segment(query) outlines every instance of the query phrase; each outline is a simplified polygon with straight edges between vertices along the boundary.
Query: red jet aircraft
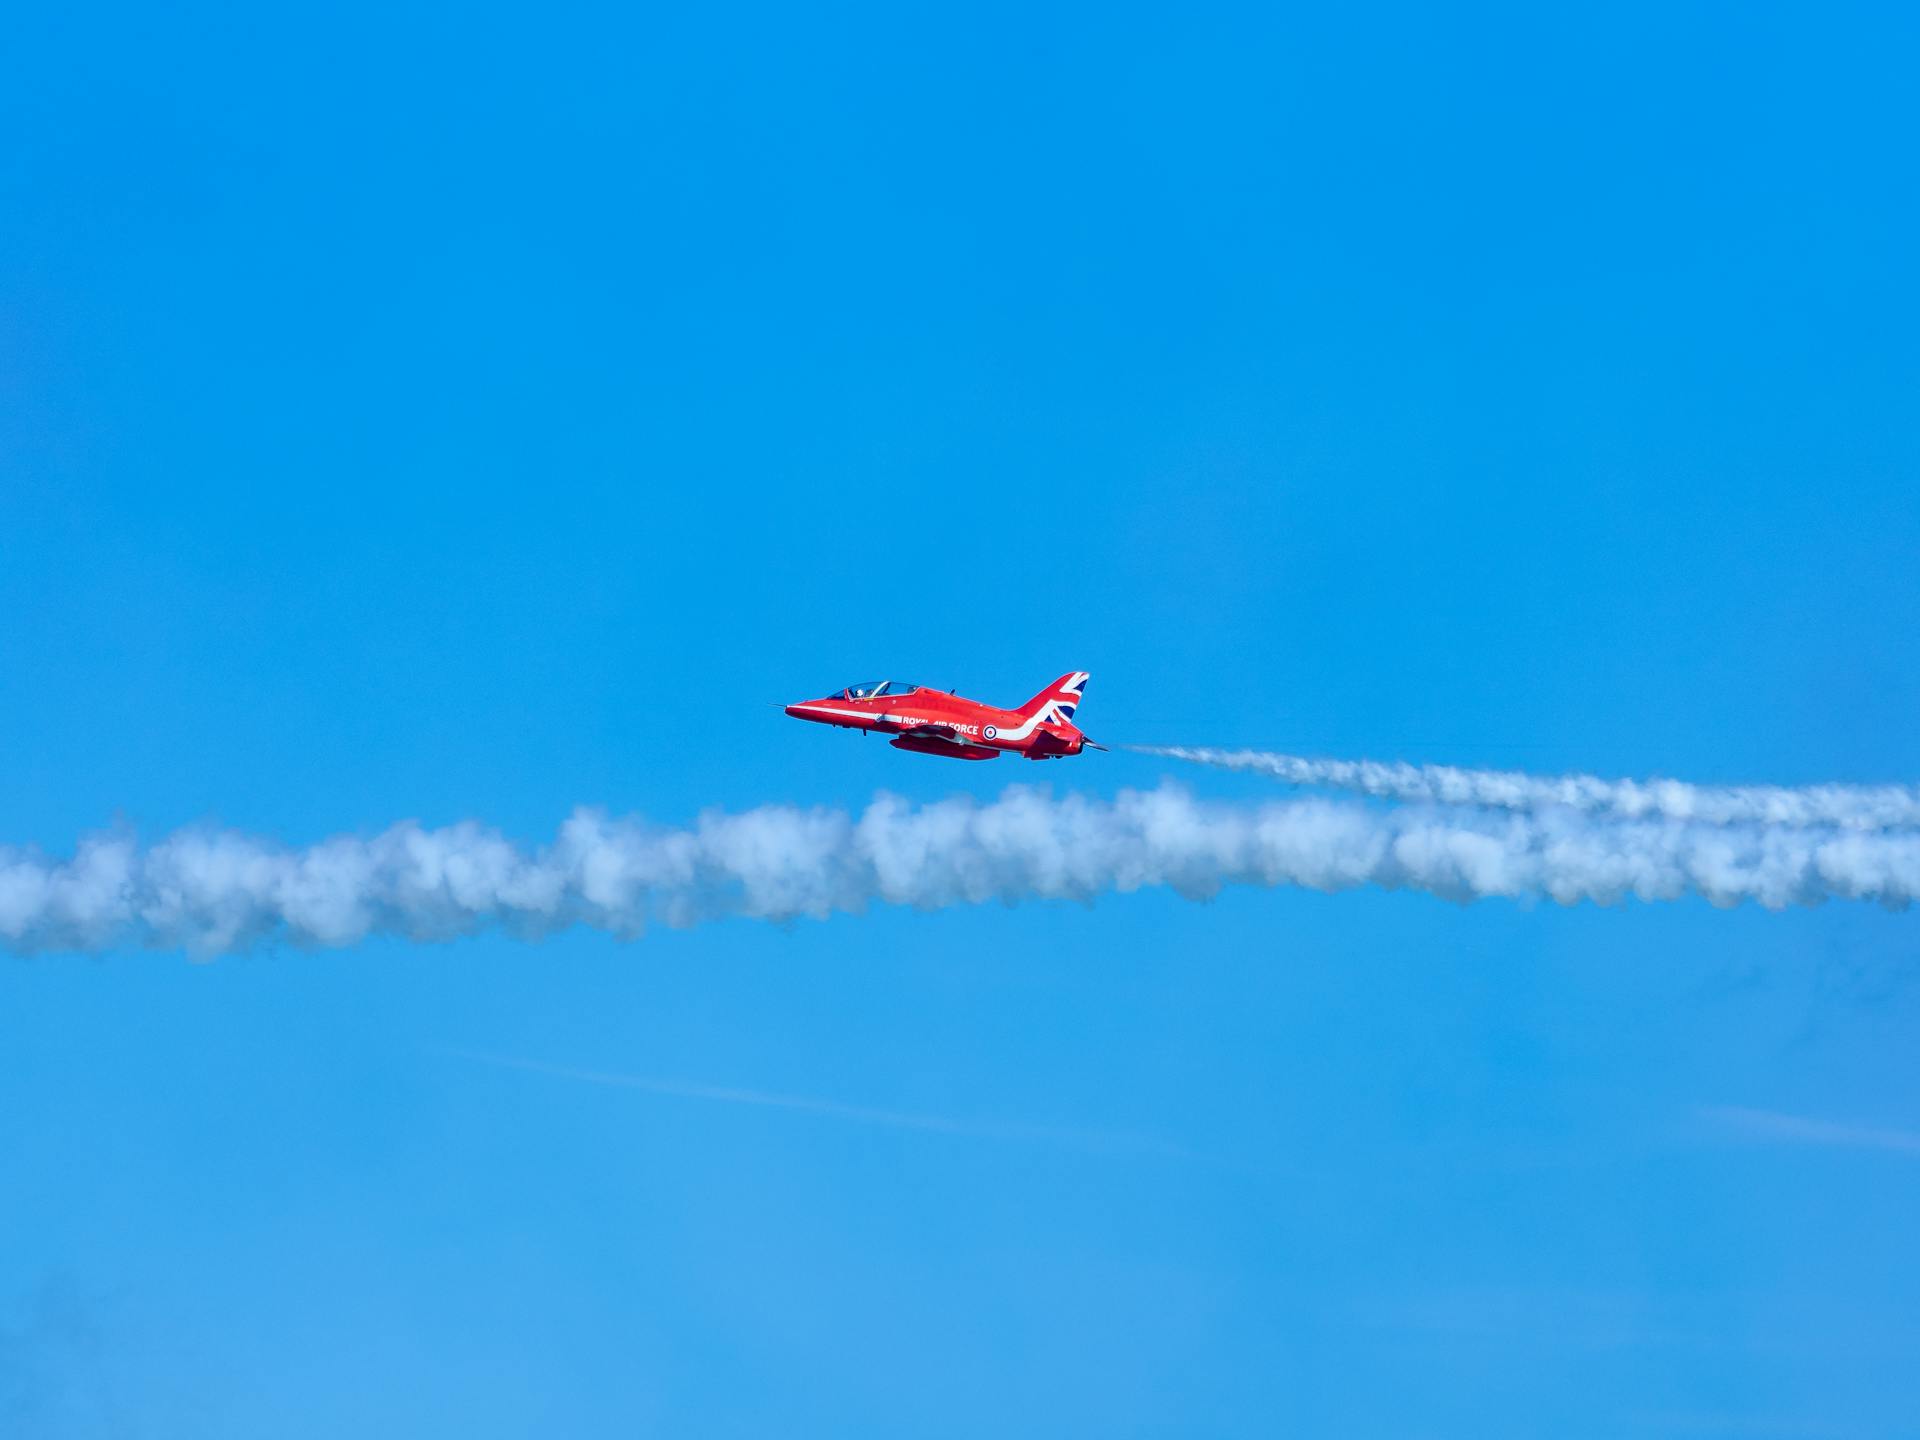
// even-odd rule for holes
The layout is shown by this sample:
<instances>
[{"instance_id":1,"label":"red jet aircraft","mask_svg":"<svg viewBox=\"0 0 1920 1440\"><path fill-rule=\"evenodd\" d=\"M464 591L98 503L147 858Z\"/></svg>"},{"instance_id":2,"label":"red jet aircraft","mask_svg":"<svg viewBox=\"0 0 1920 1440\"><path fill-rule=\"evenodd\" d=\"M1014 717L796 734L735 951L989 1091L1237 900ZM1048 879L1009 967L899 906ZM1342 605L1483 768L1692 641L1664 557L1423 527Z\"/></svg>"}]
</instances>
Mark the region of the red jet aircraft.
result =
<instances>
[{"instance_id":1,"label":"red jet aircraft","mask_svg":"<svg viewBox=\"0 0 1920 1440\"><path fill-rule=\"evenodd\" d=\"M895 680L854 685L823 699L786 705L785 714L803 720L892 735L893 748L969 760L991 760L1004 751L1019 752L1032 761L1080 754L1083 749L1106 749L1088 739L1071 722L1089 676L1083 671L1065 675L1016 710L1005 710L942 691Z\"/></svg>"}]
</instances>

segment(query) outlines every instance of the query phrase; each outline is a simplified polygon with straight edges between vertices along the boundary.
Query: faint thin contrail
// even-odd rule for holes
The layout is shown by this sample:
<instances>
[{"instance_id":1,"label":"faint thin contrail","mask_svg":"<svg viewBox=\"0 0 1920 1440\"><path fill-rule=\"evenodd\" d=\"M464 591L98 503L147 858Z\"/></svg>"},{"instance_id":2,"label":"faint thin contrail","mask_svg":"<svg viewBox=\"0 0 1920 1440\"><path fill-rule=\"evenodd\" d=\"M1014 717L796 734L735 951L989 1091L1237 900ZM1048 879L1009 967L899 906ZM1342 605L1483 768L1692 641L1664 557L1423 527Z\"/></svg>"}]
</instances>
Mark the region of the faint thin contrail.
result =
<instances>
[{"instance_id":1,"label":"faint thin contrail","mask_svg":"<svg viewBox=\"0 0 1920 1440\"><path fill-rule=\"evenodd\" d=\"M1564 807L1506 813L1459 807L1379 807L1310 797L1252 805L1201 802L1169 785L1105 799L1015 786L986 804L963 796L918 807L883 793L862 812L766 806L674 827L577 810L548 845L525 849L471 820L435 830L404 822L369 838L341 837L296 850L232 831L183 831L145 849L123 834L87 839L70 859L0 850L0 945L28 953L135 945L183 947L205 957L280 938L308 946L342 946L380 935L437 941L493 928L528 939L580 924L632 938L654 923L680 927L732 916L781 921L861 912L878 903L930 910L993 901L1078 900L1159 887L1204 900L1227 886L1410 889L1464 902L1487 897L1606 903L1698 896L1722 907L1750 901L1772 909L1852 898L1905 909L1920 892L1920 832L1603 818Z\"/></svg>"},{"instance_id":2,"label":"faint thin contrail","mask_svg":"<svg viewBox=\"0 0 1920 1440\"><path fill-rule=\"evenodd\" d=\"M1279 752L1199 747L1124 746L1133 752L1268 776L1296 785L1345 790L1397 801L1473 805L1520 811L1562 807L1609 819L1661 819L1719 825L1742 824L1880 830L1920 827L1920 789L1903 785L1711 786L1658 778L1610 780L1583 774L1545 776L1514 772L1367 760L1318 759Z\"/></svg>"},{"instance_id":3,"label":"faint thin contrail","mask_svg":"<svg viewBox=\"0 0 1920 1440\"><path fill-rule=\"evenodd\" d=\"M1755 1138L1790 1143L1920 1154L1920 1132L1893 1128L1832 1121L1749 1107L1719 1105L1698 1107L1700 1115Z\"/></svg>"},{"instance_id":4,"label":"faint thin contrail","mask_svg":"<svg viewBox=\"0 0 1920 1440\"><path fill-rule=\"evenodd\" d=\"M1123 1133L964 1120L946 1116L855 1105L819 1098L586 1069L463 1050L448 1050L443 1053L489 1065L590 1084L636 1090L659 1096L799 1111L863 1124L984 1139L1046 1142L1104 1151L1127 1151L1183 1157L1184 1150L1151 1137Z\"/></svg>"}]
</instances>

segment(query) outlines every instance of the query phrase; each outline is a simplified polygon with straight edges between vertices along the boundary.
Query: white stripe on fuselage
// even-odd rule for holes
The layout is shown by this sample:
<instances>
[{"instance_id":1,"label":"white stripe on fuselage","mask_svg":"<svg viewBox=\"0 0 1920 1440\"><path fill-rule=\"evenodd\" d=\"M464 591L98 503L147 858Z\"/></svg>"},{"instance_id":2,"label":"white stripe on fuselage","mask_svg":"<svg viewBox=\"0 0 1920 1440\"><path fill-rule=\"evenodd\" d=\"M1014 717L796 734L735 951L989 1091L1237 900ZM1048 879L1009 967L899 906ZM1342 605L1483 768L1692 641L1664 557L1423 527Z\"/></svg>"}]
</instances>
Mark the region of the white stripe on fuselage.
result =
<instances>
[{"instance_id":1,"label":"white stripe on fuselage","mask_svg":"<svg viewBox=\"0 0 1920 1440\"><path fill-rule=\"evenodd\" d=\"M884 717L877 717L872 712L850 710L821 704L804 703L791 706L794 710L804 712L809 715L836 716L862 720L873 721Z\"/></svg>"},{"instance_id":2,"label":"white stripe on fuselage","mask_svg":"<svg viewBox=\"0 0 1920 1440\"><path fill-rule=\"evenodd\" d=\"M1014 728L998 730L997 742L1018 741L1027 738L1043 723L1061 723L1058 713L1058 701L1050 701Z\"/></svg>"},{"instance_id":3,"label":"white stripe on fuselage","mask_svg":"<svg viewBox=\"0 0 1920 1440\"><path fill-rule=\"evenodd\" d=\"M1027 738L1043 723L1069 724L1071 719L1061 714L1064 707L1062 697L1068 695L1073 697L1072 703L1077 707L1081 692L1088 678L1087 672L1075 672L1073 676L1060 687L1049 700L1034 713L1012 729L1001 729L995 739L999 742L1018 741Z\"/></svg>"}]
</instances>

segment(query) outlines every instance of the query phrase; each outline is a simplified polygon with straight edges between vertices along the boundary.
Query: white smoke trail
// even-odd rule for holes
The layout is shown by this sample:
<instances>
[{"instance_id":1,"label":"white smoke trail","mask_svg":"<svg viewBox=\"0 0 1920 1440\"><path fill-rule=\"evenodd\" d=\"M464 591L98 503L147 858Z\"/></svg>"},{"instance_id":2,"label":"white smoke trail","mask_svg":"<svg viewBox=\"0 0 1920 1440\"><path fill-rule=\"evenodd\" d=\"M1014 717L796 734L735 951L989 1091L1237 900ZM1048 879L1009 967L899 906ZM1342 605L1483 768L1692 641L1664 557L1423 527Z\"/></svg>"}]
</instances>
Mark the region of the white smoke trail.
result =
<instances>
[{"instance_id":1,"label":"white smoke trail","mask_svg":"<svg viewBox=\"0 0 1920 1440\"><path fill-rule=\"evenodd\" d=\"M1862 786L1832 784L1803 787L1696 785L1674 780L1611 780L1580 774L1556 776L1367 760L1325 760L1273 752L1186 747L1126 746L1135 752L1270 776L1292 784L1340 789L1406 802L1471 805L1518 811L1563 807L1613 819L1661 819L1717 825L1749 824L1798 827L1828 826L1867 831L1920 827L1920 789L1900 785Z\"/></svg>"},{"instance_id":2,"label":"white smoke trail","mask_svg":"<svg viewBox=\"0 0 1920 1440\"><path fill-rule=\"evenodd\" d=\"M371 838L335 838L298 850L228 831L184 831L144 849L125 836L90 837L66 860L0 849L0 945L28 953L146 943L209 955L280 937L310 946L343 946L375 934L439 940L495 926L529 938L579 924L633 937L654 921L677 927L730 915L780 920L860 911L876 903L931 909L993 900L1076 899L1161 886L1201 899L1228 885L1414 889L1461 901L1493 896L1607 903L1700 896L1719 906L1749 901L1771 908L1847 897L1903 909L1920 893L1920 833L1592 819L1571 810L1505 814L1442 807L1388 810L1315 798L1244 807L1200 802L1172 786L1102 800L1014 787L989 804L958 798L916 808L883 793L863 813L771 806L734 814L711 813L683 829L577 810L548 845L528 851L472 821L434 830L403 823Z\"/></svg>"}]
</instances>

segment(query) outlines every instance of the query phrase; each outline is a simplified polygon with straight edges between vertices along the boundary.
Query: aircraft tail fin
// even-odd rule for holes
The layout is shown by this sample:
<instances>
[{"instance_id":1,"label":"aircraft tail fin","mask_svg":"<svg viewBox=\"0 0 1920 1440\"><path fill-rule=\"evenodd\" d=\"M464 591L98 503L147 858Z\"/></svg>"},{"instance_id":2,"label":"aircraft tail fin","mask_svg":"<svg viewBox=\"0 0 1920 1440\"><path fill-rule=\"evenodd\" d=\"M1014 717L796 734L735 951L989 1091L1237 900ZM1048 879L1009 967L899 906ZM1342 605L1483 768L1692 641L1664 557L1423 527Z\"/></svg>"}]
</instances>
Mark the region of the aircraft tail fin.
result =
<instances>
[{"instance_id":1,"label":"aircraft tail fin","mask_svg":"<svg viewBox=\"0 0 1920 1440\"><path fill-rule=\"evenodd\" d=\"M1071 672L1061 677L1019 708L1018 713L1023 717L1029 717L1049 707L1052 713L1045 718L1056 723L1071 723L1089 678L1088 672Z\"/></svg>"}]
</instances>

